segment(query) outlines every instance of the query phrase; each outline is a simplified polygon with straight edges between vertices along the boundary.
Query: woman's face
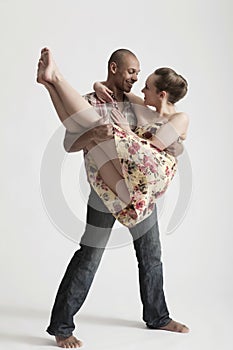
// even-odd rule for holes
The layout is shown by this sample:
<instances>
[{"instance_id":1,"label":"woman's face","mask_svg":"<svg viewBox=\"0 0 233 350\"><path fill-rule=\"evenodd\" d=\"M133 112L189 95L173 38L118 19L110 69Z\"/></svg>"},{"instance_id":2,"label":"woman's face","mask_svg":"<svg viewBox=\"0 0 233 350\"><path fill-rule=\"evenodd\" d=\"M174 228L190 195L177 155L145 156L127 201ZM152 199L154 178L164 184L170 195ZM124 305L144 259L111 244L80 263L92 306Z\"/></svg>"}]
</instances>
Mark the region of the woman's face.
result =
<instances>
[{"instance_id":1,"label":"woman's face","mask_svg":"<svg viewBox=\"0 0 233 350\"><path fill-rule=\"evenodd\" d=\"M145 85L145 87L141 90L144 95L144 101L145 105L146 105L157 107L161 103L160 98L160 94L158 91L157 93L157 89L155 85L156 80L156 76L153 72L147 79Z\"/></svg>"}]
</instances>

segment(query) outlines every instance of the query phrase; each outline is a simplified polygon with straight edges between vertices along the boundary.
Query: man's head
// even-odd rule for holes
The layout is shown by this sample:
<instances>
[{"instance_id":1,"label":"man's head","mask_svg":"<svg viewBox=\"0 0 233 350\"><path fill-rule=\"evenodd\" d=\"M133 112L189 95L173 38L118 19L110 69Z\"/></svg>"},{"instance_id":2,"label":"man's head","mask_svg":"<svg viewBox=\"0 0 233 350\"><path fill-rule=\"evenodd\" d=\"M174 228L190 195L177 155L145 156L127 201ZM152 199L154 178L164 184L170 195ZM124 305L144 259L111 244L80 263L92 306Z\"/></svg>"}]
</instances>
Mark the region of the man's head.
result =
<instances>
[{"instance_id":1,"label":"man's head","mask_svg":"<svg viewBox=\"0 0 233 350\"><path fill-rule=\"evenodd\" d=\"M108 80L119 90L123 92L130 92L133 85L138 79L137 76L140 71L140 65L138 60L134 53L129 50L125 49L119 49L113 52L108 62Z\"/></svg>"}]
</instances>

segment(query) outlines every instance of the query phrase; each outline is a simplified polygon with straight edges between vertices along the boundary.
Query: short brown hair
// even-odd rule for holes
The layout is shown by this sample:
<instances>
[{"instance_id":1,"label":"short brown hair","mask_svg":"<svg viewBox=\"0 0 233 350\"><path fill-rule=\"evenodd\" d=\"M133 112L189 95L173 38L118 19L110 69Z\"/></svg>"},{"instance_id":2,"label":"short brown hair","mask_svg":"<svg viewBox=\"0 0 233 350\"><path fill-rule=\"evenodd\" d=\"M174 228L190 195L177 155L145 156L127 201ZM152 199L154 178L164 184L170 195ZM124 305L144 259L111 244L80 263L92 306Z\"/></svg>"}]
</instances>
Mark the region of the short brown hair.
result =
<instances>
[{"instance_id":1,"label":"short brown hair","mask_svg":"<svg viewBox=\"0 0 233 350\"><path fill-rule=\"evenodd\" d=\"M186 95L188 88L188 84L186 80L180 75L176 73L173 69L165 67L162 68L156 69L154 73L157 77L156 80L155 85L158 91L166 91L168 94L168 102L174 104L177 102Z\"/></svg>"}]
</instances>

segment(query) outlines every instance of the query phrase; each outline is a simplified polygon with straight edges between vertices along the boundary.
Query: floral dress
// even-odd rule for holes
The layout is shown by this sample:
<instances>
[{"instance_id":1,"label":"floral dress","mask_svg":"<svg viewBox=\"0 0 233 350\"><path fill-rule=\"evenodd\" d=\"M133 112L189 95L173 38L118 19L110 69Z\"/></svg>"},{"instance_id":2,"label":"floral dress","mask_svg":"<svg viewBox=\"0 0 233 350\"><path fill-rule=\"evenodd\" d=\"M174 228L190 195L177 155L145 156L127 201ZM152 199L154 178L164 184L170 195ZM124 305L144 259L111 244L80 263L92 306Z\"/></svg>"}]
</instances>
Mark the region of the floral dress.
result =
<instances>
[{"instance_id":1,"label":"floral dress","mask_svg":"<svg viewBox=\"0 0 233 350\"><path fill-rule=\"evenodd\" d=\"M104 203L108 209L119 222L128 227L132 227L146 218L152 213L157 199L165 192L177 169L177 162L176 158L165 151L160 151L148 141L148 134L153 136L164 122L156 122L152 125L148 125L141 127L137 127L134 132L135 134L129 133L118 126L114 124L113 128L115 144L125 181L130 194L131 201L127 206L104 182L100 175L94 160L89 153L86 154L85 159L88 181Z\"/></svg>"}]
</instances>

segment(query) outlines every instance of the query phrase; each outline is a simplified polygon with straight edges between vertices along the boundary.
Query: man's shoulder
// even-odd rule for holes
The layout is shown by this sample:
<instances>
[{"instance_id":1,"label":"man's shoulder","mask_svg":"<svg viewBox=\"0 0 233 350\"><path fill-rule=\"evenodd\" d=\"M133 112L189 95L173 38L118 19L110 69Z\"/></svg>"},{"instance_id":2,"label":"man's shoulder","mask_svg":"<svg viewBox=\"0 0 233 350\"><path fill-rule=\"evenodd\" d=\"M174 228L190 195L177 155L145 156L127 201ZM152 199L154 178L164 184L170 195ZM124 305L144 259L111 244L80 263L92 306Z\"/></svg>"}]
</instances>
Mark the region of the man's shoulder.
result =
<instances>
[{"instance_id":1,"label":"man's shoulder","mask_svg":"<svg viewBox=\"0 0 233 350\"><path fill-rule=\"evenodd\" d=\"M95 92L90 92L88 93L84 95L83 94L83 98L84 98L92 105L98 105L102 103L98 98Z\"/></svg>"},{"instance_id":2,"label":"man's shoulder","mask_svg":"<svg viewBox=\"0 0 233 350\"><path fill-rule=\"evenodd\" d=\"M96 98L96 95L94 91L92 92L90 92L83 95L83 97L85 97L90 98L95 96Z\"/></svg>"}]
</instances>

